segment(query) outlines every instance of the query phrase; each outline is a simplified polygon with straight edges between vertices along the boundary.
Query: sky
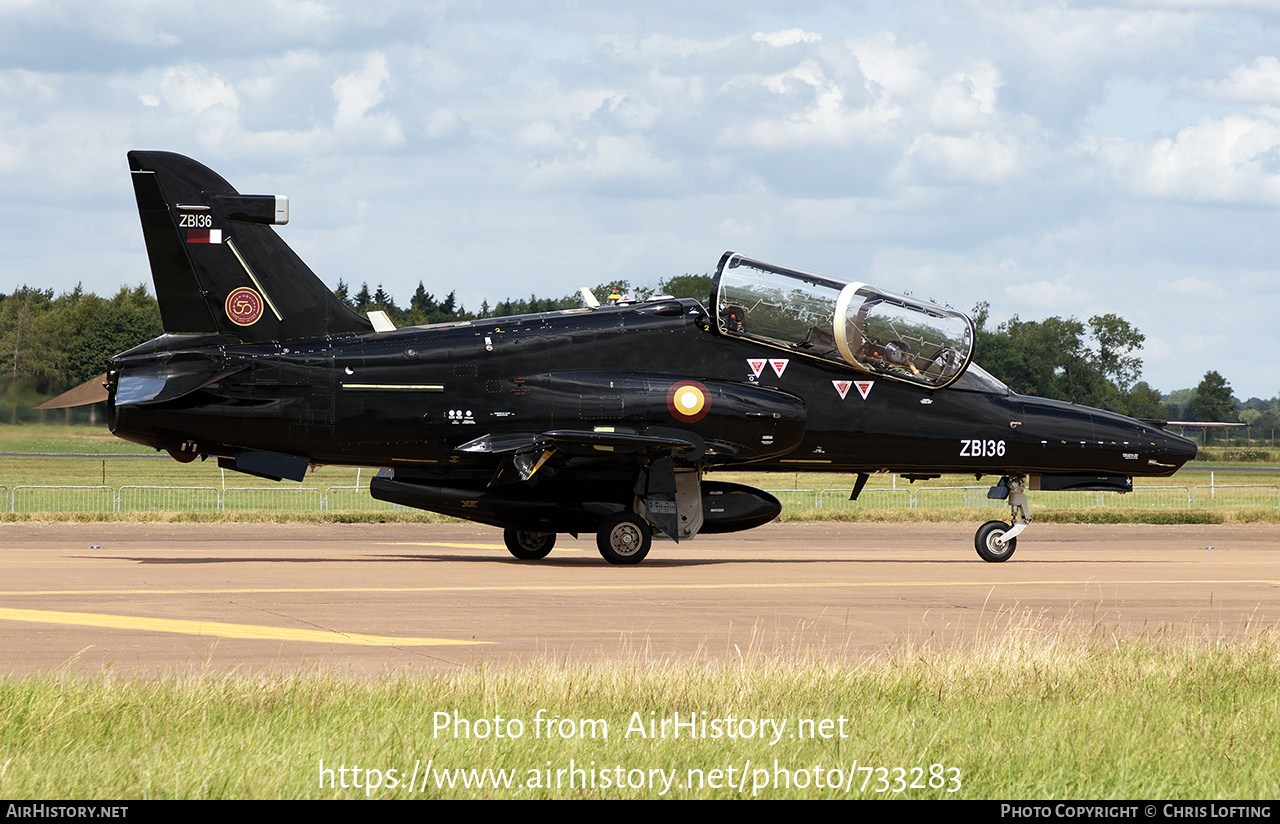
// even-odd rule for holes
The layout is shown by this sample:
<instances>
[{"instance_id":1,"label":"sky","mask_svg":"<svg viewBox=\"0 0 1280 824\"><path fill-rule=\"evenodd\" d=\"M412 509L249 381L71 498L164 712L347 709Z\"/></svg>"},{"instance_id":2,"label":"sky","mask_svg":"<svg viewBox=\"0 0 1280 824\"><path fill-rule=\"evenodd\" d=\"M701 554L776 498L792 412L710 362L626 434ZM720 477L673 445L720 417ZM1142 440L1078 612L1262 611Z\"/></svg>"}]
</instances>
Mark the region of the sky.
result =
<instances>
[{"instance_id":1,"label":"sky","mask_svg":"<svg viewBox=\"0 0 1280 824\"><path fill-rule=\"evenodd\" d=\"M452 290L471 312L508 297L557 297L615 279L650 285L675 275L710 273L725 250L969 309L989 303L991 322L1117 314L1145 334L1143 379L1164 392L1195 386L1210 369L1222 373L1240 399L1280 394L1280 5L1270 0L924 1L592 0L219 0L0 0L0 292L25 284L62 292L77 286L104 295L151 280L125 158L129 149L170 150L197 158L245 193L289 195L293 219L278 231L328 285L381 285L403 306L419 282L441 299Z\"/></svg>"}]
</instances>

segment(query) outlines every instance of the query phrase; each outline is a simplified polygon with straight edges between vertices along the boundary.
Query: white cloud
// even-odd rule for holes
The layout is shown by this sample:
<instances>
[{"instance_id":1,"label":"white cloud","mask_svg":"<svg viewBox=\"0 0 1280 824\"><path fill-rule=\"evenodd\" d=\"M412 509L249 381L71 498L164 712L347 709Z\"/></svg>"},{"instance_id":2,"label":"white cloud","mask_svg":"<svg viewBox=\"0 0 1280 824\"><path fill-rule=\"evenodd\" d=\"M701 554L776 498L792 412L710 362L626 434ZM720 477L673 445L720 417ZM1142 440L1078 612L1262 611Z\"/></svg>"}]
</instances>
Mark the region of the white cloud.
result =
<instances>
[{"instance_id":1,"label":"white cloud","mask_svg":"<svg viewBox=\"0 0 1280 824\"><path fill-rule=\"evenodd\" d=\"M1213 102L1280 105L1280 61L1275 56L1265 55L1257 58L1251 66L1240 66L1230 72L1226 78L1220 81L1209 81L1201 85L1198 91L1199 95Z\"/></svg>"},{"instance_id":2,"label":"white cloud","mask_svg":"<svg viewBox=\"0 0 1280 824\"><path fill-rule=\"evenodd\" d=\"M758 85L778 98L779 113L768 117L755 117L744 123L732 123L722 127L717 136L717 143L724 146L747 146L772 151L784 151L806 146L849 146L861 140L874 140L885 133L887 125L901 116L902 110L882 96L860 105L846 99L846 88L828 75L822 65L810 58L778 74L754 77L740 76L733 79L731 84ZM866 95L859 93L853 98L866 100Z\"/></svg>"},{"instance_id":3,"label":"white cloud","mask_svg":"<svg viewBox=\"0 0 1280 824\"><path fill-rule=\"evenodd\" d=\"M625 63L637 63L651 64L661 61L685 59L718 52L738 41L739 37L731 36L707 40L699 38L664 35L650 35L639 39L617 34L610 34L598 38L600 51L610 59Z\"/></svg>"},{"instance_id":4,"label":"white cloud","mask_svg":"<svg viewBox=\"0 0 1280 824\"><path fill-rule=\"evenodd\" d=\"M894 34L886 32L874 36L851 38L846 44L849 51L854 57L872 93L885 93L899 99L913 99L928 93L934 82L922 65L929 59L928 49L908 44L901 44Z\"/></svg>"},{"instance_id":5,"label":"white cloud","mask_svg":"<svg viewBox=\"0 0 1280 824\"><path fill-rule=\"evenodd\" d=\"M423 133L430 138L440 138L448 136L462 129L465 125L459 116L449 109L438 109L430 114L424 126Z\"/></svg>"},{"instance_id":6,"label":"white cloud","mask_svg":"<svg viewBox=\"0 0 1280 824\"><path fill-rule=\"evenodd\" d=\"M512 137L512 141L514 146L524 152L537 155L550 154L568 149L571 145L565 134L560 131L552 124L546 120L539 120L527 124L516 130Z\"/></svg>"},{"instance_id":7,"label":"white cloud","mask_svg":"<svg viewBox=\"0 0 1280 824\"><path fill-rule=\"evenodd\" d=\"M61 97L61 88L63 78L51 72L35 71L20 69L0 70L0 99L9 105L36 106L46 106L56 103Z\"/></svg>"},{"instance_id":8,"label":"white cloud","mask_svg":"<svg viewBox=\"0 0 1280 824\"><path fill-rule=\"evenodd\" d=\"M1163 287L1170 291L1179 294L1186 295L1198 301L1210 299L1216 300L1226 298L1228 294L1215 282L1193 276L1188 276L1168 283Z\"/></svg>"},{"instance_id":9,"label":"white cloud","mask_svg":"<svg viewBox=\"0 0 1280 824\"><path fill-rule=\"evenodd\" d=\"M381 54L374 54L369 56L359 70L338 77L332 85L333 93L337 103L337 110L335 116L335 124L339 126L349 126L357 123L368 115L371 110L380 103L384 96L383 87L390 80L390 73L386 57Z\"/></svg>"},{"instance_id":10,"label":"white cloud","mask_svg":"<svg viewBox=\"0 0 1280 824\"><path fill-rule=\"evenodd\" d=\"M1234 203L1258 203L1280 207L1280 124L1232 113L1223 118L1203 117L1198 123L1180 130L1176 136L1146 143L1121 140L1104 141L1096 147L1097 156L1113 174L1134 192L1146 197Z\"/></svg>"},{"instance_id":11,"label":"white cloud","mask_svg":"<svg viewBox=\"0 0 1280 824\"><path fill-rule=\"evenodd\" d=\"M405 134L396 117L389 112L372 112L384 99L384 86L389 85L391 76L387 58L380 52L369 56L359 70L337 77L332 87L336 105L334 128L338 136L347 142L362 140L369 141L372 147L387 148L403 145Z\"/></svg>"},{"instance_id":12,"label":"white cloud","mask_svg":"<svg viewBox=\"0 0 1280 824\"><path fill-rule=\"evenodd\" d=\"M718 228L718 235L729 242L736 243L750 240L760 235L760 229L755 222L741 222L732 218L726 218Z\"/></svg>"},{"instance_id":13,"label":"white cloud","mask_svg":"<svg viewBox=\"0 0 1280 824\"><path fill-rule=\"evenodd\" d=\"M936 128L949 131L963 131L993 127L992 117L997 114L998 90L1005 83L994 66L984 63L949 75L936 83L925 115L929 123Z\"/></svg>"},{"instance_id":14,"label":"white cloud","mask_svg":"<svg viewBox=\"0 0 1280 824\"><path fill-rule=\"evenodd\" d=\"M1001 184L1020 169L1020 151L1015 139L1000 134L977 134L960 137L947 135L924 134L917 137L907 149L904 159L895 170L894 179L906 182L936 179L952 183L969 183L988 186Z\"/></svg>"},{"instance_id":15,"label":"white cloud","mask_svg":"<svg viewBox=\"0 0 1280 824\"><path fill-rule=\"evenodd\" d=\"M535 166L527 175L528 184L536 190L559 189L573 189L604 186L607 191L619 185L630 186L635 193L649 192L665 188L678 181L681 177L679 163L657 159L643 139L636 136L606 136L600 138L591 146L574 157L564 157Z\"/></svg>"},{"instance_id":16,"label":"white cloud","mask_svg":"<svg viewBox=\"0 0 1280 824\"><path fill-rule=\"evenodd\" d=\"M1030 306L1046 315L1050 314L1071 316L1078 313L1072 308L1087 304L1091 297L1088 290L1080 286L1072 276L1062 276L1052 280L1040 280L1029 283L1010 283L1003 288L1008 301L1016 305Z\"/></svg>"},{"instance_id":17,"label":"white cloud","mask_svg":"<svg viewBox=\"0 0 1280 824\"><path fill-rule=\"evenodd\" d=\"M793 28L775 32L757 32L752 37L752 41L766 44L774 48L780 48L801 43L814 43L822 41L821 33L808 32L798 28Z\"/></svg>"},{"instance_id":18,"label":"white cloud","mask_svg":"<svg viewBox=\"0 0 1280 824\"><path fill-rule=\"evenodd\" d=\"M212 107L220 106L232 111L239 107L239 99L231 85L199 66L182 65L169 68L165 71L160 83L160 97L180 114L199 116Z\"/></svg>"},{"instance_id":19,"label":"white cloud","mask_svg":"<svg viewBox=\"0 0 1280 824\"><path fill-rule=\"evenodd\" d=\"M776 73L735 76L730 85L761 87L774 97L768 115L725 125L717 135L717 146L750 147L772 152L788 152L803 147L877 147L897 156L897 165L881 172L901 182L923 182L935 177L943 182L998 183L1015 173L1024 162L1019 133L1026 130L1016 119L1008 122L999 112L999 90L1005 81L990 60L966 60L964 67L951 67L923 47L902 44L891 34L847 39L835 47L808 50L808 56Z\"/></svg>"}]
</instances>

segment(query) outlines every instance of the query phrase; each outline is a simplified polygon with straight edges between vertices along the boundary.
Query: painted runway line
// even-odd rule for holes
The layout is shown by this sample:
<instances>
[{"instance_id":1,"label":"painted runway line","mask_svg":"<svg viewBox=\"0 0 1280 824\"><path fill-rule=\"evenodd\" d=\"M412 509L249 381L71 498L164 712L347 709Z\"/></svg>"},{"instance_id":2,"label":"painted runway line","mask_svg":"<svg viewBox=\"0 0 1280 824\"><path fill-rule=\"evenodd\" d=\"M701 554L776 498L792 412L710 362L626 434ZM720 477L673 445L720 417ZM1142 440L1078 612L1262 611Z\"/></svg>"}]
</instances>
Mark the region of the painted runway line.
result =
<instances>
[{"instance_id":1,"label":"painted runway line","mask_svg":"<svg viewBox=\"0 0 1280 824\"><path fill-rule=\"evenodd\" d=\"M425 646L486 644L490 642L463 641L447 639L379 636L324 630L302 629L206 621L200 621L26 609L0 608L0 620L172 633L237 639L290 641L367 646Z\"/></svg>"}]
</instances>

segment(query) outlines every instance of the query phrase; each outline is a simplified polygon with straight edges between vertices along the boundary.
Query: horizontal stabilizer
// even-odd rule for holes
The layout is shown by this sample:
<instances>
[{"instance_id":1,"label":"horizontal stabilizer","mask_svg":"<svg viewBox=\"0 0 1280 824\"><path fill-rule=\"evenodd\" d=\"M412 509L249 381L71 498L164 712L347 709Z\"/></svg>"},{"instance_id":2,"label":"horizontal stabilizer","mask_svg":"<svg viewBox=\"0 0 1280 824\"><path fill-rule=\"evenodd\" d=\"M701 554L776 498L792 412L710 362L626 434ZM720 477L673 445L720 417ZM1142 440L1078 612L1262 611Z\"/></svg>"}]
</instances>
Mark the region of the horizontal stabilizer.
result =
<instances>
[{"instance_id":1,"label":"horizontal stabilizer","mask_svg":"<svg viewBox=\"0 0 1280 824\"><path fill-rule=\"evenodd\" d=\"M106 387L107 374L103 373L63 393L58 396L35 407L40 410L57 409L82 406L102 402L108 400L108 391Z\"/></svg>"}]
</instances>

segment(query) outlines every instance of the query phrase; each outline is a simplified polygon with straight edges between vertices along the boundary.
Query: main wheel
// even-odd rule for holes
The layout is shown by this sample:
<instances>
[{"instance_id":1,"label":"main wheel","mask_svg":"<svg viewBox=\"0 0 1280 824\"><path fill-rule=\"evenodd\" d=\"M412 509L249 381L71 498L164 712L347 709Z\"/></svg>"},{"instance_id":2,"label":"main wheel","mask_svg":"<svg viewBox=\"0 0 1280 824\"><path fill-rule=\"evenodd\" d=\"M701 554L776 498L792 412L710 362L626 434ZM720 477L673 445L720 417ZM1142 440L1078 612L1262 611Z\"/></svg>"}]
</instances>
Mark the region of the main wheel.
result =
<instances>
[{"instance_id":1,"label":"main wheel","mask_svg":"<svg viewBox=\"0 0 1280 824\"><path fill-rule=\"evenodd\" d=\"M624 512L611 517L602 524L597 533L597 544L601 554L608 563L619 565L632 565L640 563L646 556L652 544L652 532L647 523L636 514Z\"/></svg>"},{"instance_id":2,"label":"main wheel","mask_svg":"<svg viewBox=\"0 0 1280 824\"><path fill-rule=\"evenodd\" d=\"M1007 542L1002 538L1011 528L1009 524L1000 520L994 520L985 523L977 531L975 538L975 547L979 556L985 561L995 563L1006 561L1012 556L1016 548L1017 538L1011 538Z\"/></svg>"},{"instance_id":3,"label":"main wheel","mask_svg":"<svg viewBox=\"0 0 1280 824\"><path fill-rule=\"evenodd\" d=\"M555 545L556 533L547 533L523 531L508 527L504 532L504 541L510 553L516 558L522 560L538 560L547 556Z\"/></svg>"}]
</instances>

